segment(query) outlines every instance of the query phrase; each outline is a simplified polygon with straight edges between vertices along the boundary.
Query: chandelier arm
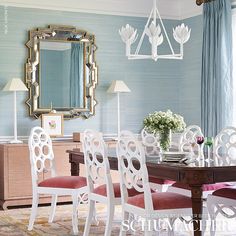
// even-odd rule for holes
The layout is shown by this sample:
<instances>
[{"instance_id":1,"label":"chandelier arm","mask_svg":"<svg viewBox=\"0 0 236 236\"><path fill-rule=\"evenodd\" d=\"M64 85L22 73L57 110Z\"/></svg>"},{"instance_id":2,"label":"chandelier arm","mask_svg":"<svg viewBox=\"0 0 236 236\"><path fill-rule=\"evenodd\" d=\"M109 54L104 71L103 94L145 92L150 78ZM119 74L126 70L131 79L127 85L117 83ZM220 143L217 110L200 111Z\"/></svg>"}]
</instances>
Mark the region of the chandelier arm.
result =
<instances>
[{"instance_id":1,"label":"chandelier arm","mask_svg":"<svg viewBox=\"0 0 236 236\"><path fill-rule=\"evenodd\" d=\"M157 4L156 0L153 0L153 17L154 25L156 26L157 15L155 14L157 13L155 9L157 9Z\"/></svg>"},{"instance_id":2,"label":"chandelier arm","mask_svg":"<svg viewBox=\"0 0 236 236\"><path fill-rule=\"evenodd\" d=\"M137 46L135 53L135 55L139 55L138 54L142 45L145 34L146 29L148 26L152 16L153 12L154 9L152 9L147 22L145 26L144 30Z\"/></svg>"},{"instance_id":3,"label":"chandelier arm","mask_svg":"<svg viewBox=\"0 0 236 236\"><path fill-rule=\"evenodd\" d=\"M166 36L169 46L173 55L175 54L175 53L171 44L167 33L163 22L159 12L156 6L156 11L159 17L159 19L163 28L165 36Z\"/></svg>"},{"instance_id":4,"label":"chandelier arm","mask_svg":"<svg viewBox=\"0 0 236 236\"><path fill-rule=\"evenodd\" d=\"M152 59L156 61L158 59L169 59L182 60L183 58L184 57L180 54L173 54L159 55L155 57L154 57L151 55L138 55L132 54L130 55L129 55L128 59L134 60L143 59Z\"/></svg>"},{"instance_id":5,"label":"chandelier arm","mask_svg":"<svg viewBox=\"0 0 236 236\"><path fill-rule=\"evenodd\" d=\"M182 60L183 59L183 55L179 54L169 54L165 55L158 55L158 59L171 59Z\"/></svg>"},{"instance_id":6,"label":"chandelier arm","mask_svg":"<svg viewBox=\"0 0 236 236\"><path fill-rule=\"evenodd\" d=\"M129 56L128 59L134 60L143 59L152 59L154 58L150 55L137 55L133 54Z\"/></svg>"}]
</instances>

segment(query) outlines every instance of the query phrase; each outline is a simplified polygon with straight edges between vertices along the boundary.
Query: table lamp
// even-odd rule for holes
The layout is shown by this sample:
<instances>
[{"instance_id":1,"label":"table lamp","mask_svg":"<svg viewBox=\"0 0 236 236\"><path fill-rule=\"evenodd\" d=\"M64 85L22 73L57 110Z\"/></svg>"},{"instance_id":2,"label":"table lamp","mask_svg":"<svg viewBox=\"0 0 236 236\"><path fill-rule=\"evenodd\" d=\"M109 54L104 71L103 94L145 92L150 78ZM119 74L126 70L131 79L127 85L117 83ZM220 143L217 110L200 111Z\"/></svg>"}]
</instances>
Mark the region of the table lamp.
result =
<instances>
[{"instance_id":1,"label":"table lamp","mask_svg":"<svg viewBox=\"0 0 236 236\"><path fill-rule=\"evenodd\" d=\"M16 97L16 92L19 91L26 91L28 90L24 83L23 83L21 79L17 78L13 78L7 83L3 89L3 91L13 91L14 93L14 139L9 142L12 143L22 143L22 141L18 140L17 137L17 114Z\"/></svg>"},{"instance_id":2,"label":"table lamp","mask_svg":"<svg viewBox=\"0 0 236 236\"><path fill-rule=\"evenodd\" d=\"M122 80L113 80L111 84L107 91L109 93L117 93L117 116L118 128L117 132L118 134L118 138L120 134L120 93L131 92L131 91L127 86Z\"/></svg>"}]
</instances>

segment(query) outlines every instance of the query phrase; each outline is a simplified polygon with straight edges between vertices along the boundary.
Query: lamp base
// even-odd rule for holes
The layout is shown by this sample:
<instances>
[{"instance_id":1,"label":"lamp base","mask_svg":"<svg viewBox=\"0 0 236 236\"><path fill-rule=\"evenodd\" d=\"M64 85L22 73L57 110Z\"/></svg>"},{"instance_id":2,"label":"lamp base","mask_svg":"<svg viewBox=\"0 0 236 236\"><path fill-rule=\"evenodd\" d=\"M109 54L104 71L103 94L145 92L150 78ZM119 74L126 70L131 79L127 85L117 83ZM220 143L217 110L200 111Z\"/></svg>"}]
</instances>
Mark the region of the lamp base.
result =
<instances>
[{"instance_id":1,"label":"lamp base","mask_svg":"<svg viewBox=\"0 0 236 236\"><path fill-rule=\"evenodd\" d=\"M19 144L23 143L23 141L15 139L8 142L11 144Z\"/></svg>"}]
</instances>

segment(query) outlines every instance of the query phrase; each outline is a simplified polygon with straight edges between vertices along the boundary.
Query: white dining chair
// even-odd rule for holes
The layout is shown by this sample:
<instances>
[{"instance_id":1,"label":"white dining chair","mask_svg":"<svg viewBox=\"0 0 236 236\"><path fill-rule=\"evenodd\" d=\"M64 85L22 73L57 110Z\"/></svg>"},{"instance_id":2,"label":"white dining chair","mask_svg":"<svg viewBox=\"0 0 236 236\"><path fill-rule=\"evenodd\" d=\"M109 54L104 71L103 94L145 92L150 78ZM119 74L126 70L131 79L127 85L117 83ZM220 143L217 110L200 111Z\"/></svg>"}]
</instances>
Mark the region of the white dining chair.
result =
<instances>
[{"instance_id":1,"label":"white dining chair","mask_svg":"<svg viewBox=\"0 0 236 236\"><path fill-rule=\"evenodd\" d=\"M144 146L145 154L147 157L152 156L158 156L160 153L160 147L159 138L158 134L155 134L148 132L144 127L141 132L141 138L143 146Z\"/></svg>"},{"instance_id":2,"label":"white dining chair","mask_svg":"<svg viewBox=\"0 0 236 236\"><path fill-rule=\"evenodd\" d=\"M83 141L82 139L83 146L84 158L86 169L87 178L88 186L88 197L89 207L88 214L83 235L86 236L90 235L90 230L95 208L95 203L99 202L107 205L107 215L106 226L104 236L110 236L111 234L115 208L116 205L121 205L121 200L120 183L112 183L112 180L110 170L110 166L107 154L107 147L102 137L101 133L91 130L85 130L83 136ZM138 193L134 188L129 191L130 197Z\"/></svg>"},{"instance_id":3,"label":"white dining chair","mask_svg":"<svg viewBox=\"0 0 236 236\"><path fill-rule=\"evenodd\" d=\"M215 222L217 215L220 214L227 218L236 218L236 182L229 182L226 184L230 185L226 188L223 188L215 191L207 197L207 207L211 218L211 222ZM236 165L236 127L226 127L221 130L219 134L215 138L213 146L214 160L215 165L220 166L224 166ZM211 224L211 236L216 235L216 224Z\"/></svg>"},{"instance_id":4,"label":"white dining chair","mask_svg":"<svg viewBox=\"0 0 236 236\"><path fill-rule=\"evenodd\" d=\"M52 199L51 208L49 218L49 223L53 222L53 220L55 213L58 194L64 196L68 195L72 196L73 207L72 216L72 225L74 234L78 234L78 205L86 200L87 188L86 177L74 176L57 176L54 159L54 155L52 146L52 142L50 136L40 127L34 127L31 131L28 142L30 156L31 170L32 180L33 196L31 213L28 228L28 230L32 230L34 223L36 217L39 199L39 195L42 194L51 195ZM39 182L39 174L49 173L51 177Z\"/></svg>"},{"instance_id":5,"label":"white dining chair","mask_svg":"<svg viewBox=\"0 0 236 236\"><path fill-rule=\"evenodd\" d=\"M215 138L213 145L214 161L215 165L235 165L236 163L236 127L225 127L227 128L223 128Z\"/></svg>"},{"instance_id":6,"label":"white dining chair","mask_svg":"<svg viewBox=\"0 0 236 236\"><path fill-rule=\"evenodd\" d=\"M196 158L198 158L201 150L200 151L200 147L197 143L197 139L196 141L197 136L205 137L204 136L200 127L196 125L190 125L185 129L183 133L181 133L179 141L179 150L182 151L191 152L192 155Z\"/></svg>"},{"instance_id":7,"label":"white dining chair","mask_svg":"<svg viewBox=\"0 0 236 236\"><path fill-rule=\"evenodd\" d=\"M122 222L128 222L130 214L140 216L148 220L153 220L159 217L167 218L169 215L171 219L170 221L172 226L174 224L174 220L180 216L191 216L192 212L191 203L191 198L175 193L168 192L156 193L152 193L149 187L149 179L146 164L144 147L135 139L133 135L129 136L122 131L117 143L117 153L121 185L122 213ZM128 196L128 190L133 188L136 189L140 194L132 197ZM145 235L152 235L153 225L150 225L150 231L145 227ZM126 235L126 232L121 225L120 235Z\"/></svg>"},{"instance_id":8,"label":"white dining chair","mask_svg":"<svg viewBox=\"0 0 236 236\"><path fill-rule=\"evenodd\" d=\"M216 232L217 228L217 216L219 215L223 216L227 219L229 219L236 218L236 188L230 187L226 188L219 189L208 195L207 200L207 207L210 217L211 221L210 235L213 236L217 235Z\"/></svg>"},{"instance_id":9,"label":"white dining chair","mask_svg":"<svg viewBox=\"0 0 236 236\"><path fill-rule=\"evenodd\" d=\"M149 132L144 128L141 132L141 136L142 144L144 148L146 159L151 158L156 158L160 157L160 145L159 138L158 134L154 134ZM169 186L170 186L174 183L176 183L174 181L162 179L150 176L149 179L150 184L151 188L156 190L160 192L166 192Z\"/></svg>"},{"instance_id":10,"label":"white dining chair","mask_svg":"<svg viewBox=\"0 0 236 236\"><path fill-rule=\"evenodd\" d=\"M179 146L179 150L181 151L190 152L193 158L197 160L198 160L201 151L201 147L197 144L196 136L200 136L204 137L200 127L196 125L192 125L187 127L185 131L181 134ZM168 191L179 193L190 197L191 195L190 187L188 185L180 183L174 183L173 185L168 188ZM229 186L228 185L227 183L216 183L214 184L204 184L202 187L203 194L203 198L206 199L208 194L209 194L218 189L225 187Z\"/></svg>"}]
</instances>

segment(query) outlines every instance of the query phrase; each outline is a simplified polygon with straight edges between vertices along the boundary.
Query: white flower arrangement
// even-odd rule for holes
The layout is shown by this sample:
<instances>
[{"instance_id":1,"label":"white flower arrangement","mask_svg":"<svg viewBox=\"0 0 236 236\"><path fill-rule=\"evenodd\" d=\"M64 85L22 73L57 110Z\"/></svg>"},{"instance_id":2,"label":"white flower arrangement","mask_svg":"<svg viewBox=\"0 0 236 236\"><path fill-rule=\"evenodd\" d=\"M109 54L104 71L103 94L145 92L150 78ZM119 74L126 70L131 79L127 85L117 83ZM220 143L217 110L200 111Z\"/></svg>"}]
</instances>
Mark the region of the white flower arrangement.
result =
<instances>
[{"instance_id":1,"label":"white flower arrangement","mask_svg":"<svg viewBox=\"0 0 236 236\"><path fill-rule=\"evenodd\" d=\"M160 111L155 111L154 113L150 114L145 118L143 122L144 124L144 128L149 132L157 134L157 133L162 132L165 130L170 130L173 132L179 132L185 129L186 125L182 116L177 114L174 114L172 111L168 110L166 112Z\"/></svg>"},{"instance_id":2,"label":"white flower arrangement","mask_svg":"<svg viewBox=\"0 0 236 236\"><path fill-rule=\"evenodd\" d=\"M167 112L158 111L160 112L155 111L154 113L150 114L144 119L143 124L144 122L144 128L148 131L146 132L154 133L156 136L158 133L161 148L165 151L168 151L171 141L171 131L174 132L179 132L185 129L186 125L182 116L173 113L169 110L165 111Z\"/></svg>"}]
</instances>

